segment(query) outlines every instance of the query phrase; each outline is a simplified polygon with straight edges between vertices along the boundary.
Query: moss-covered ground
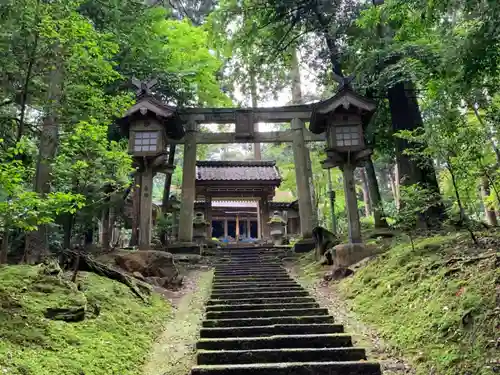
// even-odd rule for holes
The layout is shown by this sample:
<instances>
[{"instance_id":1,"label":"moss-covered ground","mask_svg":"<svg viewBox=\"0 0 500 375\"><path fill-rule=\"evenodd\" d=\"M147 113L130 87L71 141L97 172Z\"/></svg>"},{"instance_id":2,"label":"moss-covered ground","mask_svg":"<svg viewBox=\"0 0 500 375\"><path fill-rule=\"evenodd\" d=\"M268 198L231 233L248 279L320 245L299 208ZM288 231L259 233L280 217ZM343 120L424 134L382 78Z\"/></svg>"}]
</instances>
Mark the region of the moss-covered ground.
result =
<instances>
[{"instance_id":1,"label":"moss-covered ground","mask_svg":"<svg viewBox=\"0 0 500 375\"><path fill-rule=\"evenodd\" d=\"M78 280L80 288L62 278L39 275L39 267L27 266L5 266L0 269L0 373L12 375L127 375L138 374L155 339L163 329L172 313L170 306L161 296L153 294L147 303L134 296L127 287L119 283L93 274L81 273ZM75 323L49 320L43 317L45 309L49 307L84 306L92 313L84 321Z\"/></svg>"},{"instance_id":2,"label":"moss-covered ground","mask_svg":"<svg viewBox=\"0 0 500 375\"><path fill-rule=\"evenodd\" d=\"M498 356L498 333L500 310L498 305L499 279L498 254L495 249L499 241L494 237L482 242L482 247L473 247L467 234L453 233L415 239L415 249L406 241L400 238L394 240L390 250L370 261L352 276L338 283L329 285L331 292L346 300L352 312L365 323L375 328L383 339L412 362L412 366L417 374L455 375L460 374L480 375L493 374ZM298 259L298 265L304 278L319 280L327 270L314 262L309 254Z\"/></svg>"}]
</instances>

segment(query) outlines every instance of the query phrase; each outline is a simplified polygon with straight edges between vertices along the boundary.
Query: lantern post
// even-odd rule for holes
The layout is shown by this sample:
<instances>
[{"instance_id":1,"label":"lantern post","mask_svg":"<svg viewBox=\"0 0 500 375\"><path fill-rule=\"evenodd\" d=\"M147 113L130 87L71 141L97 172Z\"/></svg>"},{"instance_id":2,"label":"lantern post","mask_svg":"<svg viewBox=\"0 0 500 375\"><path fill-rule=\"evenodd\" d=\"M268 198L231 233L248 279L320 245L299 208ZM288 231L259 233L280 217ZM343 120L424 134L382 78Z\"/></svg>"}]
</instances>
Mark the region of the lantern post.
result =
<instances>
[{"instance_id":1,"label":"lantern post","mask_svg":"<svg viewBox=\"0 0 500 375\"><path fill-rule=\"evenodd\" d=\"M149 249L151 244L152 218L152 202L153 176L158 173L172 174L176 166L168 164L168 155L167 146L170 139L181 139L184 135L184 129L173 108L166 106L152 95L151 90L157 81L141 82L133 78L132 83L137 89L137 102L117 122L123 135L127 137L129 141L128 149L133 158L133 163L136 169L136 180L139 184L139 209L134 211L133 215L139 215L139 235L138 243L140 249Z\"/></svg>"},{"instance_id":2,"label":"lantern post","mask_svg":"<svg viewBox=\"0 0 500 375\"><path fill-rule=\"evenodd\" d=\"M352 77L343 80L336 95L329 99L315 105L310 123L310 132L317 134L326 133L327 144L326 149L327 159L322 162L322 166L327 169L338 167L343 171L343 177L348 219L349 243L362 243L361 230L355 188L354 172L355 168L364 162L371 155L372 150L365 145L364 138L365 129L376 107L374 102L354 92L349 83Z\"/></svg>"}]
</instances>

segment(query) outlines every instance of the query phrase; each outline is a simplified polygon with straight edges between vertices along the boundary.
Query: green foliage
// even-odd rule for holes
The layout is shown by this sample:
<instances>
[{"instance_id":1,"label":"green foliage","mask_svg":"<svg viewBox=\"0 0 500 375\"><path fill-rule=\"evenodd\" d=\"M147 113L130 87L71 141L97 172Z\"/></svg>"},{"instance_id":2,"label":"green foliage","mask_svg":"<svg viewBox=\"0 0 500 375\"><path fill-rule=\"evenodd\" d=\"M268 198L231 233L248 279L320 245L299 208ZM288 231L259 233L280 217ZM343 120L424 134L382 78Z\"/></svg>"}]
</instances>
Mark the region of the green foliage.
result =
<instances>
[{"instance_id":1,"label":"green foliage","mask_svg":"<svg viewBox=\"0 0 500 375\"><path fill-rule=\"evenodd\" d=\"M27 190L25 184L26 179L33 174L31 170L25 167L21 161L16 159L24 154L27 140L23 140L14 147L8 149L4 156L5 159L0 163L0 227L5 231L12 229L20 229L24 231L31 231L36 230L38 225L52 223L58 215L65 213L74 213L83 207L85 203L82 195L63 192L53 192L44 197L32 191Z\"/></svg>"},{"instance_id":2,"label":"green foliage","mask_svg":"<svg viewBox=\"0 0 500 375\"><path fill-rule=\"evenodd\" d=\"M395 222L393 226L407 233L411 236L411 232L416 229L418 223L423 220L424 213L438 202L440 198L437 194L424 188L417 184L413 185L400 187L400 199L401 205L394 218Z\"/></svg>"},{"instance_id":3,"label":"green foliage","mask_svg":"<svg viewBox=\"0 0 500 375\"><path fill-rule=\"evenodd\" d=\"M460 373L489 374L488 363L494 356L494 349L491 343L495 336L495 275L494 254L489 258L468 263L460 261L474 255L471 249L465 233L449 236L437 236L419 239L415 243L415 250L407 243L399 244L358 272L353 277L342 282L340 290L345 297L351 299L352 307L366 322L375 326L385 339L413 361L417 374L427 374L431 371L444 375L453 375Z\"/></svg>"},{"instance_id":4,"label":"green foliage","mask_svg":"<svg viewBox=\"0 0 500 375\"><path fill-rule=\"evenodd\" d=\"M32 374L47 375L57 373L70 375L82 372L91 375L118 374L138 374L145 356L157 335L162 329L170 313L170 308L159 295L153 295L149 303L144 303L136 298L126 286L117 282L91 274L81 274L81 291L77 290L76 285L52 276L39 276L38 267L24 266L7 266L0 269L0 334L3 338L0 342L0 366L9 373L21 375ZM100 314L78 323L69 323L48 320L43 317L45 309L49 307L85 306L91 311L98 306Z\"/></svg>"}]
</instances>

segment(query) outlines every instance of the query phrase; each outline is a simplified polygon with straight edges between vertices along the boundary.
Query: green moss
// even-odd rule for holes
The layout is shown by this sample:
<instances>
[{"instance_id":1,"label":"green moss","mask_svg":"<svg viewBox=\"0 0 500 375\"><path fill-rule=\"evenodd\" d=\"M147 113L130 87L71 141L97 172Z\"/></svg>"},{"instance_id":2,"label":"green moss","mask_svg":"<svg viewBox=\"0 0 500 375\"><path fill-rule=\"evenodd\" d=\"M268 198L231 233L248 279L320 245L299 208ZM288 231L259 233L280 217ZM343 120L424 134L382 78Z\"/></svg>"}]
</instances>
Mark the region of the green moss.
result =
<instances>
[{"instance_id":1,"label":"green moss","mask_svg":"<svg viewBox=\"0 0 500 375\"><path fill-rule=\"evenodd\" d=\"M51 374L74 375L84 373L88 375L130 375L138 373L145 356L170 314L170 307L159 295L153 295L148 303L144 303L136 298L126 286L111 280L91 274L82 273L80 277L81 292L72 283L56 277L38 275L38 267L26 266L8 266L0 269L0 367L9 374L26 374L47 375ZM44 319L44 310L49 307L66 307L87 305L90 311L99 310L99 315L88 318L78 323L69 323Z\"/></svg>"},{"instance_id":2,"label":"green moss","mask_svg":"<svg viewBox=\"0 0 500 375\"><path fill-rule=\"evenodd\" d=\"M414 360L418 375L433 372L441 375L472 374L491 374L488 361L494 358L494 348L491 343L495 338L495 283L499 271L495 269L494 252L491 257L476 262L468 263L462 260L475 256L469 252L470 242L466 235L441 235L417 240L414 252L408 243L398 244L350 278L344 280L339 288L345 298L350 299L353 310L365 321L373 325L395 347ZM448 259L459 259L447 265Z\"/></svg>"}]
</instances>

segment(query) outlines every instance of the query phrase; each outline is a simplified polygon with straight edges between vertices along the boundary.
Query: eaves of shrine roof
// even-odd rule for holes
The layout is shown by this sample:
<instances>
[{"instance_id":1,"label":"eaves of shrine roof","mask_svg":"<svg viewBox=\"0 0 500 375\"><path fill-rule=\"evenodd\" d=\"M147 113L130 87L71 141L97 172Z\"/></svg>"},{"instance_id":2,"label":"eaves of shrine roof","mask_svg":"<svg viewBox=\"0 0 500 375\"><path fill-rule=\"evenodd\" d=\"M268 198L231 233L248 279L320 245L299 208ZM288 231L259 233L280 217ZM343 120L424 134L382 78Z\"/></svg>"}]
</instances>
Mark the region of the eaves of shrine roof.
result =
<instances>
[{"instance_id":1,"label":"eaves of shrine roof","mask_svg":"<svg viewBox=\"0 0 500 375\"><path fill-rule=\"evenodd\" d=\"M218 181L225 182L257 182L273 183L277 185L281 184L281 177L275 161L196 161L196 182L214 182Z\"/></svg>"}]
</instances>

